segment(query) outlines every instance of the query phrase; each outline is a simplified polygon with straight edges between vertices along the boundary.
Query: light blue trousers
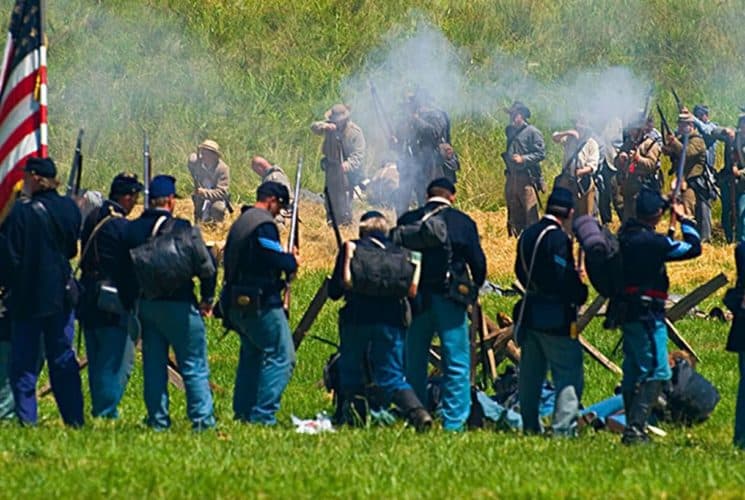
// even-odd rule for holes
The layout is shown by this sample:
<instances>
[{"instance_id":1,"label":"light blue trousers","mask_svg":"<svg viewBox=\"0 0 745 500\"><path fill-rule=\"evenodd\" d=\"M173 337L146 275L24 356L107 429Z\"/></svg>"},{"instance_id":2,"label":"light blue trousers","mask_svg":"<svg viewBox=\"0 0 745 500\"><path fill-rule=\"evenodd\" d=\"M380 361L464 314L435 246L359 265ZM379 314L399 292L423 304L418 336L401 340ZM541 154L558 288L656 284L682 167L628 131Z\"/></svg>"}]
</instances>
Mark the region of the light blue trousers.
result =
<instances>
[{"instance_id":1,"label":"light blue trousers","mask_svg":"<svg viewBox=\"0 0 745 500\"><path fill-rule=\"evenodd\" d=\"M430 345L435 334L439 335L442 357L442 392L440 413L445 430L457 431L463 430L469 415L471 402L470 389L470 349L468 335L466 308L439 294L433 294L430 307L414 316L412 323L408 330L405 341L405 367L406 379L411 385L420 401L427 406L427 371Z\"/></svg>"},{"instance_id":2,"label":"light blue trousers","mask_svg":"<svg viewBox=\"0 0 745 500\"><path fill-rule=\"evenodd\" d=\"M241 346L233 398L234 418L240 421L270 425L276 424L276 413L279 409L282 395L289 382L295 366L295 355L294 346L286 315L281 308L272 308L259 311L249 311L230 310L230 320L236 327L240 336Z\"/></svg>"},{"instance_id":3,"label":"light blue trousers","mask_svg":"<svg viewBox=\"0 0 745 500\"><path fill-rule=\"evenodd\" d=\"M194 305L187 302L165 301L154 301L142 299L139 302L139 315L142 326L142 342L145 402L148 413L147 424L156 429L165 429L170 426L167 367L169 346L173 347L180 372L184 382L187 404L187 414L195 431L215 426L213 401L209 383L209 372L206 349L205 326L202 318Z\"/></svg>"}]
</instances>

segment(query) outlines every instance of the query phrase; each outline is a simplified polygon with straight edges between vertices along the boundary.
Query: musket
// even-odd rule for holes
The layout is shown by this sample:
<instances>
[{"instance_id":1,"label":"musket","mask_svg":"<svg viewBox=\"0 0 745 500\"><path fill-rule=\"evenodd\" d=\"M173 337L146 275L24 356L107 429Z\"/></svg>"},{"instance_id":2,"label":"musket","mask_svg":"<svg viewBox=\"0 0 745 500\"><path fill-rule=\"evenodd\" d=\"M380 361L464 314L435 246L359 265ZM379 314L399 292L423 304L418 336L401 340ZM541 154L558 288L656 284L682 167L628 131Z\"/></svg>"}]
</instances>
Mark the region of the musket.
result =
<instances>
[{"instance_id":1,"label":"musket","mask_svg":"<svg viewBox=\"0 0 745 500\"><path fill-rule=\"evenodd\" d=\"M143 142L143 169L144 199L143 201L145 210L150 208L150 199L149 186L151 178L151 163L150 146L148 134L145 131Z\"/></svg>"},{"instance_id":2,"label":"musket","mask_svg":"<svg viewBox=\"0 0 745 500\"><path fill-rule=\"evenodd\" d=\"M660 117L661 122L661 126L663 137L663 143L665 143L665 138L672 133L672 132L663 112L661 108L658 103L657 110Z\"/></svg>"},{"instance_id":3,"label":"musket","mask_svg":"<svg viewBox=\"0 0 745 500\"><path fill-rule=\"evenodd\" d=\"M75 150L70 172L68 178L66 189L66 196L78 197L80 191L82 175L83 157L81 149L82 147L82 139L84 131L81 127L79 130L76 142Z\"/></svg>"},{"instance_id":4,"label":"musket","mask_svg":"<svg viewBox=\"0 0 745 500\"><path fill-rule=\"evenodd\" d=\"M682 147L676 173L676 184L671 197L671 203L674 203L678 201L682 187L683 178L683 174L686 158L686 152L689 141L689 134L683 134ZM671 208L670 225L667 233L670 235L674 232L674 228L676 219L674 210Z\"/></svg>"},{"instance_id":5,"label":"musket","mask_svg":"<svg viewBox=\"0 0 745 500\"><path fill-rule=\"evenodd\" d=\"M676 92L674 88L671 88L672 94L676 103L677 108L679 112L682 112L684 106L681 100Z\"/></svg>"},{"instance_id":6,"label":"musket","mask_svg":"<svg viewBox=\"0 0 745 500\"><path fill-rule=\"evenodd\" d=\"M324 189L324 197L325 195L329 215L334 233L338 249L341 250L343 242L337 221L336 215L334 209L328 189L327 185Z\"/></svg>"},{"instance_id":7,"label":"musket","mask_svg":"<svg viewBox=\"0 0 745 500\"><path fill-rule=\"evenodd\" d=\"M298 223L299 199L302 174L303 160L302 155L298 160L297 165L293 201L293 205L290 223L290 230L287 247L287 252L292 253L294 248L299 248L299 236ZM285 313L289 316L291 301L291 286L292 276L287 276L286 281L286 285L283 306Z\"/></svg>"}]
</instances>

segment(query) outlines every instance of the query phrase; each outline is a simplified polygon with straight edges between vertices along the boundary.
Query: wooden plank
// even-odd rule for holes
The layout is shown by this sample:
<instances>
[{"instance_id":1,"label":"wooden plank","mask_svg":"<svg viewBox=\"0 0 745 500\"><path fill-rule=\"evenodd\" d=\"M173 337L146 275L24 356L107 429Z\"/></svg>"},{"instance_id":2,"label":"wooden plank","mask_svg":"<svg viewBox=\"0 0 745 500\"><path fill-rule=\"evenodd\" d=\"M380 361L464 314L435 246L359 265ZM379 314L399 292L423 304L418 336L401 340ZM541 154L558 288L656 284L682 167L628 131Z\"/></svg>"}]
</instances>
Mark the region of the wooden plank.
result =
<instances>
[{"instance_id":1,"label":"wooden plank","mask_svg":"<svg viewBox=\"0 0 745 500\"><path fill-rule=\"evenodd\" d=\"M698 287L684 297L666 311L666 317L673 323L684 317L688 312L705 299L727 284L728 280L724 273L720 273L706 283Z\"/></svg>"},{"instance_id":2,"label":"wooden plank","mask_svg":"<svg viewBox=\"0 0 745 500\"><path fill-rule=\"evenodd\" d=\"M321 310L328 299L328 288L331 277L326 277L316 293L293 333L293 340L296 351L312 326Z\"/></svg>"},{"instance_id":3,"label":"wooden plank","mask_svg":"<svg viewBox=\"0 0 745 500\"><path fill-rule=\"evenodd\" d=\"M589 342L586 338L579 334L578 339L584 350L594 359L607 369L612 372L618 375L622 375L622 371L621 368L608 358L598 349Z\"/></svg>"},{"instance_id":4,"label":"wooden plank","mask_svg":"<svg viewBox=\"0 0 745 500\"><path fill-rule=\"evenodd\" d=\"M577 328L578 332L582 332L589 324L591 321L598 313L607 300L605 297L598 295L593 301L580 315L577 320Z\"/></svg>"},{"instance_id":5,"label":"wooden plank","mask_svg":"<svg viewBox=\"0 0 745 500\"><path fill-rule=\"evenodd\" d=\"M677 347L691 354L697 361L701 360L690 344L687 342L677 330L671 321L667 318L664 319L667 330L668 336Z\"/></svg>"}]
</instances>

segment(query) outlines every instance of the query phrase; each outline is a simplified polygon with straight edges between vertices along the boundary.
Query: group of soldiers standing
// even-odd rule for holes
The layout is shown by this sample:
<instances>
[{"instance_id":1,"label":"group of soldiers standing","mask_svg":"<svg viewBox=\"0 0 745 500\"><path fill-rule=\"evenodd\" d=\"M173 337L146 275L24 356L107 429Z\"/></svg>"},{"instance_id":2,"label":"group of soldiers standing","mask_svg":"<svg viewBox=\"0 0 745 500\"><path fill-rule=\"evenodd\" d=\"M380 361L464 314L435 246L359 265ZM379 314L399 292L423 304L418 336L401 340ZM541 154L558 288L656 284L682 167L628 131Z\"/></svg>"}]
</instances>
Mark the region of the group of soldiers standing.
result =
<instances>
[{"instance_id":1,"label":"group of soldiers standing","mask_svg":"<svg viewBox=\"0 0 745 500\"><path fill-rule=\"evenodd\" d=\"M295 350L282 295L301 264L298 248L281 245L278 223L292 202L287 175L270 161L255 155L250 166L262 179L253 205L244 207L230 228L224 252L225 278L217 295L217 262L190 221L174 217L176 178L160 174L148 182L145 211L133 221L127 219L146 186L130 173L115 176L105 203L82 217L75 203L57 193L56 167L51 159L30 158L25 167L24 192L0 230L0 272L6 310L0 310L0 408L26 424L36 424L36 382L45 357L52 386L64 423L76 427L84 424L80 375L72 346L75 318L80 322L86 343L93 417L114 418L133 367L136 343L142 348L147 425L158 430L170 427L167 385L170 348L185 385L188 417L197 431L215 426L204 317L214 315L239 335L241 344L233 396L233 415L237 421L272 425L295 365ZM548 370L557 388L553 427L554 435L576 435L583 384L582 352L577 339L576 314L588 295L571 242L572 221L602 213L603 184L624 223L619 233L624 282L616 303L624 338L623 396L628 423L623 440L629 444L646 441L645 425L651 406L671 373L666 360L664 305L669 285L664 262L694 258L701 253L701 222L692 218L707 213L700 188L707 167L706 142L696 128L709 121L682 110L678 118L678 134L659 134L646 116L626 126L624 140L613 159L613 176L607 176L608 144L593 133L586 117L577 117L573 129L552 134L552 140L564 146L564 168L548 198L544 217L539 219L539 194L546 189L539 163L546 157L542 133L530 123L530 109L518 100L508 110L505 193L510 235L518 237L515 272L526 293L515 310L515 335L522 349L519 390L524 431L541 432L537 405ZM431 427L427 371L430 345L437 334L443 363L438 411L444 430L463 431L471 410L471 366L467 316L486 277L486 261L475 222L455 207L457 156L452 149L448 116L420 94L409 96L408 117L390 141L397 148L400 180L394 201L398 217L395 225L379 211L367 211L359 221L359 238L341 246L328 287L329 298L344 300L339 323L340 351L335 421L354 425L392 404L419 431ZM365 141L347 106L337 104L310 128L324 138L322 149L328 221L333 224L351 224L354 187L362 184ZM221 221L230 209L229 172L216 142L206 139L189 158L196 221ZM355 274L355 269L373 269L401 257L415 273L417 286L391 291L389 282ZM660 154L684 165L679 198L668 201L661 194ZM680 226L682 241L654 232L669 207ZM741 117L738 131L709 127L707 135L740 147L745 117ZM740 177L742 149L736 150L725 163L734 180ZM80 239L81 288L68 261L77 254ZM200 279L199 298L195 295L194 278Z\"/></svg>"}]
</instances>

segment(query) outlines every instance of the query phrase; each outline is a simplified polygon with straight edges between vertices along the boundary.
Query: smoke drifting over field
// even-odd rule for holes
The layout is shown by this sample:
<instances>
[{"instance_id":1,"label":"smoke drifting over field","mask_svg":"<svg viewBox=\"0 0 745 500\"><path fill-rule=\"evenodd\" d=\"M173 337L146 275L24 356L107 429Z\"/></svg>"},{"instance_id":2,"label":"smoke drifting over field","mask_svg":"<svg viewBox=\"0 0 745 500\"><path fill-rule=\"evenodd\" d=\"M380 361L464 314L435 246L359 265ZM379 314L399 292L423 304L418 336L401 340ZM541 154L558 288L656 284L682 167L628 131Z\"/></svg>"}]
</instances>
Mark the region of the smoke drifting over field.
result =
<instances>
[{"instance_id":1,"label":"smoke drifting over field","mask_svg":"<svg viewBox=\"0 0 745 500\"><path fill-rule=\"evenodd\" d=\"M435 104L448 112L453 119L490 119L506 124L507 118L502 109L516 99L527 104L542 123L555 129L571 126L574 117L579 113L586 115L597 128L614 119L628 120L635 117L644 104L650 84L645 76L633 73L631 69L620 66L592 67L569 73L554 81L541 81L530 74L535 65L495 48L493 54L483 62L475 63L467 50L455 45L436 27L414 15L417 27L412 33L402 33L397 27L387 35L379 48L369 54L363 68L342 83L342 94L353 109L354 118L373 139L381 134L381 124L372 102L368 81L374 82L383 103L388 119L395 123L395 116L406 91L422 88L432 97Z\"/></svg>"}]
</instances>

